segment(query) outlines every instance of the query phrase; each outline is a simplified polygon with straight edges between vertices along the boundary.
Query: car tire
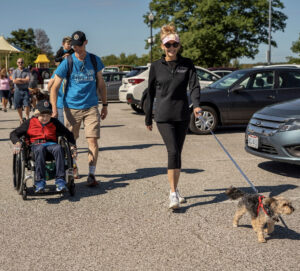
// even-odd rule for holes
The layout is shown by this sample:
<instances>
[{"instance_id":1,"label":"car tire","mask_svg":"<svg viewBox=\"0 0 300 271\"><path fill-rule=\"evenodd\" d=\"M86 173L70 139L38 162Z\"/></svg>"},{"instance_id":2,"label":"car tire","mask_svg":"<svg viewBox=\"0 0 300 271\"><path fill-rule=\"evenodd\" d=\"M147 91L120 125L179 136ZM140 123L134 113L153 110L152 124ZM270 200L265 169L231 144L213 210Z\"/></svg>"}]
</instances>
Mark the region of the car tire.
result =
<instances>
[{"instance_id":1,"label":"car tire","mask_svg":"<svg viewBox=\"0 0 300 271\"><path fill-rule=\"evenodd\" d=\"M43 71L41 75L43 79L49 79L50 77L50 73L47 71Z\"/></svg>"},{"instance_id":2,"label":"car tire","mask_svg":"<svg viewBox=\"0 0 300 271\"><path fill-rule=\"evenodd\" d=\"M191 114L191 118L189 126L190 131L196 134L202 135L209 134L211 130L212 131L215 131L216 128L218 123L218 116L216 112L212 107L206 106L202 106L202 116L205 121L204 123L200 120L195 118L195 116L193 112Z\"/></svg>"},{"instance_id":3,"label":"car tire","mask_svg":"<svg viewBox=\"0 0 300 271\"><path fill-rule=\"evenodd\" d=\"M131 104L131 108L136 112L140 114L144 114L144 111L142 107L138 105L134 104Z\"/></svg>"}]
</instances>

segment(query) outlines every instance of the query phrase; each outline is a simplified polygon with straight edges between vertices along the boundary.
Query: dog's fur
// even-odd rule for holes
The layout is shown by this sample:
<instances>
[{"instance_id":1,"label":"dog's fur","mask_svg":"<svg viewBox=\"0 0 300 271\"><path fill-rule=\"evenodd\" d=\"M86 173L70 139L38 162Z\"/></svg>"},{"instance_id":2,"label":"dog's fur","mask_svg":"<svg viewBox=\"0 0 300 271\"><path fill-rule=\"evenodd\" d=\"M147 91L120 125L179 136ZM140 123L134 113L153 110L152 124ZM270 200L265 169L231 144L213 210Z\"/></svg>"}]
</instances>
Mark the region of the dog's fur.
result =
<instances>
[{"instance_id":1,"label":"dog's fur","mask_svg":"<svg viewBox=\"0 0 300 271\"><path fill-rule=\"evenodd\" d=\"M41 100L48 100L49 102L49 95L47 93L43 93L39 88L33 88L35 89L30 89L30 93L36 98L37 102Z\"/></svg>"},{"instance_id":2,"label":"dog's fur","mask_svg":"<svg viewBox=\"0 0 300 271\"><path fill-rule=\"evenodd\" d=\"M233 226L237 227L242 216L247 212L251 215L251 223L254 230L257 234L258 240L259 243L266 242L264 236L264 232L268 234L272 233L274 230L274 225L275 221L278 221L279 214L291 214L295 210L290 201L282 197L263 197L262 202L263 206L267 213L266 215L261 207L258 215L257 210L259 203L259 194L248 194L232 186L225 192L229 198L234 200L240 198L241 198L238 203L238 208L234 216L233 222ZM265 224L267 224L267 228L264 229Z\"/></svg>"}]
</instances>

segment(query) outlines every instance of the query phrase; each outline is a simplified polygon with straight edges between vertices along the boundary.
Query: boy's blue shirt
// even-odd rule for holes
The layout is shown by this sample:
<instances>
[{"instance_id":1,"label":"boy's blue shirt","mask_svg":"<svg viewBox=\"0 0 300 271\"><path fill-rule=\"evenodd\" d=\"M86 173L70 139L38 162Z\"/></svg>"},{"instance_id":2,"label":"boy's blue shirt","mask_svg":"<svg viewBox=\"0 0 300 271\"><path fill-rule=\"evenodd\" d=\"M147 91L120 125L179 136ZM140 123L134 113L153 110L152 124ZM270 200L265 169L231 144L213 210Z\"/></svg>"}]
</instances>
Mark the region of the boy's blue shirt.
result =
<instances>
[{"instance_id":1,"label":"boy's blue shirt","mask_svg":"<svg viewBox=\"0 0 300 271\"><path fill-rule=\"evenodd\" d=\"M86 109L98 105L98 99L96 84L96 76L93 65L90 58L90 54L87 52L86 56L84 61L80 61L76 58L75 54L72 54L73 63L73 67L68 84L68 89L65 93L63 104L64 107L75 109ZM58 67L56 73L59 77L63 78L67 78L68 66L68 62L65 58ZM100 58L96 55L97 67L97 72L101 71L104 67L104 66Z\"/></svg>"}]
</instances>

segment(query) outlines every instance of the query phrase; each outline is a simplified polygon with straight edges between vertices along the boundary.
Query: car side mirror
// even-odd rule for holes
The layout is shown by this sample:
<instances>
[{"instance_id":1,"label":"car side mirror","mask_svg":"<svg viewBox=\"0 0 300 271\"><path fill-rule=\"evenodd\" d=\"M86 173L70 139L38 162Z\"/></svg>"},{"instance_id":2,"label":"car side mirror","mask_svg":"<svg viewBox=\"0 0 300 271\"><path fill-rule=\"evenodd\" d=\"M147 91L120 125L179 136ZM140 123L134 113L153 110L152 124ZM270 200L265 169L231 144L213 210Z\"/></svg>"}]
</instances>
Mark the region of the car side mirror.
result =
<instances>
[{"instance_id":1,"label":"car side mirror","mask_svg":"<svg viewBox=\"0 0 300 271\"><path fill-rule=\"evenodd\" d=\"M215 76L213 76L212 79L214 81L218 81L216 80L220 79Z\"/></svg>"},{"instance_id":2,"label":"car side mirror","mask_svg":"<svg viewBox=\"0 0 300 271\"><path fill-rule=\"evenodd\" d=\"M234 86L231 90L233 92L238 92L244 89L244 86L242 85L238 85Z\"/></svg>"}]
</instances>

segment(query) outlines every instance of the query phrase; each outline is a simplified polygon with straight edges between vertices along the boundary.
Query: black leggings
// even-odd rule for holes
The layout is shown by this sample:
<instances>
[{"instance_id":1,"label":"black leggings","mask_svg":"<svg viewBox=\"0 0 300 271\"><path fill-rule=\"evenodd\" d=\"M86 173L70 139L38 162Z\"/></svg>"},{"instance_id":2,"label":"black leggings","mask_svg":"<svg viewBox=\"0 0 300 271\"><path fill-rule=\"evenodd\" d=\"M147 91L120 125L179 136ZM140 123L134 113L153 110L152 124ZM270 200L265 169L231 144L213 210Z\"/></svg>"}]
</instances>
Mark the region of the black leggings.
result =
<instances>
[{"instance_id":1,"label":"black leggings","mask_svg":"<svg viewBox=\"0 0 300 271\"><path fill-rule=\"evenodd\" d=\"M189 121L176 121L172 122L157 122L157 126L160 133L166 146L168 154L168 169L181 169L181 154L184 142L188 127Z\"/></svg>"}]
</instances>

